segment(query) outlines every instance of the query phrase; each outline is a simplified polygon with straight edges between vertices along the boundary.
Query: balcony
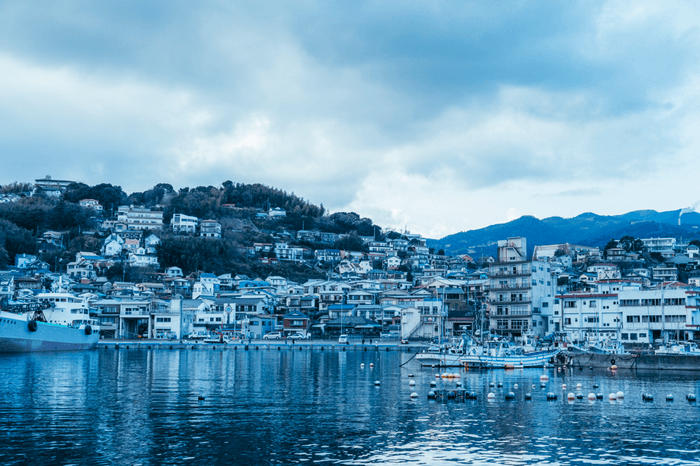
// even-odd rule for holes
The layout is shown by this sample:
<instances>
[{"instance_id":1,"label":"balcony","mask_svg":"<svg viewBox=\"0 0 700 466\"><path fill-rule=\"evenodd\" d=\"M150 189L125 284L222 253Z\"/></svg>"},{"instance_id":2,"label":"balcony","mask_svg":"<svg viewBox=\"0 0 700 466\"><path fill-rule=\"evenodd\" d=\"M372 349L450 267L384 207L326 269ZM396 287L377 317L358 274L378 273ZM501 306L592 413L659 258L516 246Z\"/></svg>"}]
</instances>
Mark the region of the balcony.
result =
<instances>
[{"instance_id":1,"label":"balcony","mask_svg":"<svg viewBox=\"0 0 700 466\"><path fill-rule=\"evenodd\" d=\"M506 291L511 290L527 290L533 288L529 285L518 284L512 285L508 284L504 285L500 284L493 285L495 286L490 287L490 290L502 290Z\"/></svg>"},{"instance_id":2,"label":"balcony","mask_svg":"<svg viewBox=\"0 0 700 466\"><path fill-rule=\"evenodd\" d=\"M530 276L531 272L532 271L528 268L519 271L515 271L511 270L507 271L489 271L489 278L500 277L515 277Z\"/></svg>"},{"instance_id":3,"label":"balcony","mask_svg":"<svg viewBox=\"0 0 700 466\"><path fill-rule=\"evenodd\" d=\"M503 300L493 299L494 300L490 300L486 301L490 304L497 305L512 305L527 304L531 304L532 300L527 299L519 300L503 299Z\"/></svg>"}]
</instances>

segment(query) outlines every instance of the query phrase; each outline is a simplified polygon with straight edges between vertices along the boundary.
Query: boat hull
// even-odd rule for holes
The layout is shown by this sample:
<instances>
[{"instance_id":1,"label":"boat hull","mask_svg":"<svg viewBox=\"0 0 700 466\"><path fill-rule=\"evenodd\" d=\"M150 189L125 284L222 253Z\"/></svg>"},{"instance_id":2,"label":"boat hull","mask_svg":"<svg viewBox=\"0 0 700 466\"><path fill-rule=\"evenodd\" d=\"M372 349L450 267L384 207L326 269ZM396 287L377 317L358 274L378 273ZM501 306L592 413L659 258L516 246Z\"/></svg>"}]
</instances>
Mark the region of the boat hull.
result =
<instances>
[{"instance_id":1,"label":"boat hull","mask_svg":"<svg viewBox=\"0 0 700 466\"><path fill-rule=\"evenodd\" d=\"M426 366L433 367L431 366L448 367L461 367L462 363L460 360L460 355L446 355L425 353L421 353L416 356L416 358L422 366Z\"/></svg>"},{"instance_id":2,"label":"boat hull","mask_svg":"<svg viewBox=\"0 0 700 466\"><path fill-rule=\"evenodd\" d=\"M30 331L27 321L21 316L17 316L3 311L0 315L0 353L21 352L61 351L76 350L85 350L94 348L100 338L98 332L94 332L89 335L82 329L38 321L36 331Z\"/></svg>"},{"instance_id":3,"label":"boat hull","mask_svg":"<svg viewBox=\"0 0 700 466\"><path fill-rule=\"evenodd\" d=\"M499 368L509 369L514 368L532 368L543 367L549 364L552 359L556 357L560 350L550 351L520 354L522 355L502 356L474 355L467 355L460 358L461 365L466 365L467 367L486 368L494 369Z\"/></svg>"}]
</instances>

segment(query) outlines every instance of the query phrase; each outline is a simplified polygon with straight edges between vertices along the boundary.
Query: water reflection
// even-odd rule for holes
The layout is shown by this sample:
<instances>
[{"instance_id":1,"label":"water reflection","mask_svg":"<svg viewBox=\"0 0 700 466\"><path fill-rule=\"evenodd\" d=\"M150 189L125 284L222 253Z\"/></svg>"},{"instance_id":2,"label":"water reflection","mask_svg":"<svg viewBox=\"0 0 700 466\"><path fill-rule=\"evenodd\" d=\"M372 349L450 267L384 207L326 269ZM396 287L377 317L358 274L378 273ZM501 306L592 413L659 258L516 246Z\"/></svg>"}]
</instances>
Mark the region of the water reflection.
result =
<instances>
[{"instance_id":1,"label":"water reflection","mask_svg":"<svg viewBox=\"0 0 700 466\"><path fill-rule=\"evenodd\" d=\"M700 459L700 437L693 429L700 419L699 406L685 402L685 393L698 393L698 375L593 371L546 372L551 378L543 390L538 379L543 370L461 372L461 379L435 379L436 369L421 369L413 361L401 367L410 357L407 353L308 351L207 351L201 350L103 350L90 352L0 356L0 370L5 379L0 389L0 464L288 464L292 463L413 464L496 463L500 464L647 463L697 464ZM464 389L478 393L478 400L438 402L425 398L432 380L441 388ZM609 402L608 393L626 392L624 400ZM565 401L568 392L583 394L584 400ZM642 392L654 393L654 403L642 402ZM605 394L603 400L587 401L590 392ZM558 401L546 402L547 391L558 393ZM497 394L493 403L485 402L488 392ZM515 400L504 400L508 391L515 392ZM664 401L667 393L675 394L675 402ZM532 401L525 400L525 392L532 392ZM421 396L411 400L412 391Z\"/></svg>"}]
</instances>

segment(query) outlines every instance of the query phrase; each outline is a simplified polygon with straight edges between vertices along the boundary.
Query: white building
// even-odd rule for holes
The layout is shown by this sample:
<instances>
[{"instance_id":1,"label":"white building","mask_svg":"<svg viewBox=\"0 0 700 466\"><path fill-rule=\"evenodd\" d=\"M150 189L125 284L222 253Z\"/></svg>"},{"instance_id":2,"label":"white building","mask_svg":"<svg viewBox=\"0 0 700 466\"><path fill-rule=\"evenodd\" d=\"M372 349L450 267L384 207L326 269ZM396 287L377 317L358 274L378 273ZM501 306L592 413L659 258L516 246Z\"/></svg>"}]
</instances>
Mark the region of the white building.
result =
<instances>
[{"instance_id":1,"label":"white building","mask_svg":"<svg viewBox=\"0 0 700 466\"><path fill-rule=\"evenodd\" d=\"M130 230L144 230L148 229L153 230L161 230L163 227L163 211L153 210L140 206L135 206L119 206L118 211L118 221L125 223Z\"/></svg>"},{"instance_id":2,"label":"white building","mask_svg":"<svg viewBox=\"0 0 700 466\"><path fill-rule=\"evenodd\" d=\"M178 213L173 215L171 221L171 225L173 232L180 233L186 233L195 234L199 221L197 217L190 216Z\"/></svg>"},{"instance_id":3,"label":"white building","mask_svg":"<svg viewBox=\"0 0 700 466\"><path fill-rule=\"evenodd\" d=\"M526 238L516 237L498 242L498 261L489 265L489 288L488 303L491 332L516 339L520 339L530 334L542 336L550 331L548 317L552 314L555 287L551 274L550 264L545 261L528 261L526 254Z\"/></svg>"}]
</instances>

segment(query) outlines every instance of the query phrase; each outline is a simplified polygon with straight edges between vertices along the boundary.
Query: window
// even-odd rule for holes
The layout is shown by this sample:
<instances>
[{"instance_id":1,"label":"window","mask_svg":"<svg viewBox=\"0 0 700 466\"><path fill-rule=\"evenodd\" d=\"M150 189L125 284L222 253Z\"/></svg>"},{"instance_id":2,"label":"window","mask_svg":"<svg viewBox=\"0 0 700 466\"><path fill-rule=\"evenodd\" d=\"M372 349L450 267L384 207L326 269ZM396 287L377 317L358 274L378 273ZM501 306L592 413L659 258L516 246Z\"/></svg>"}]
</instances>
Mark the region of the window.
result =
<instances>
[{"instance_id":1,"label":"window","mask_svg":"<svg viewBox=\"0 0 700 466\"><path fill-rule=\"evenodd\" d=\"M564 324L567 325L571 325L571 319L569 318L565 318L564 320Z\"/></svg>"},{"instance_id":2,"label":"window","mask_svg":"<svg viewBox=\"0 0 700 466\"><path fill-rule=\"evenodd\" d=\"M564 301L564 308L576 308L576 301Z\"/></svg>"},{"instance_id":3,"label":"window","mask_svg":"<svg viewBox=\"0 0 700 466\"><path fill-rule=\"evenodd\" d=\"M542 308L547 308L549 304L548 302L542 302Z\"/></svg>"},{"instance_id":4,"label":"window","mask_svg":"<svg viewBox=\"0 0 700 466\"><path fill-rule=\"evenodd\" d=\"M627 316L625 320L629 323L639 323L641 320L640 316Z\"/></svg>"},{"instance_id":5,"label":"window","mask_svg":"<svg viewBox=\"0 0 700 466\"><path fill-rule=\"evenodd\" d=\"M646 338L647 334L646 336L646 333L639 333L639 338L642 339Z\"/></svg>"},{"instance_id":6,"label":"window","mask_svg":"<svg viewBox=\"0 0 700 466\"><path fill-rule=\"evenodd\" d=\"M170 317L164 318L166 317L157 317L156 320L156 322L164 323L171 322L171 318Z\"/></svg>"},{"instance_id":7,"label":"window","mask_svg":"<svg viewBox=\"0 0 700 466\"><path fill-rule=\"evenodd\" d=\"M624 340L629 340L629 335L626 333L621 333L621 339Z\"/></svg>"},{"instance_id":8,"label":"window","mask_svg":"<svg viewBox=\"0 0 700 466\"><path fill-rule=\"evenodd\" d=\"M596 308L597 306L597 301L592 300L592 301L589 302L589 307L592 308Z\"/></svg>"},{"instance_id":9,"label":"window","mask_svg":"<svg viewBox=\"0 0 700 466\"><path fill-rule=\"evenodd\" d=\"M630 333L630 340L637 340L637 333Z\"/></svg>"}]
</instances>

